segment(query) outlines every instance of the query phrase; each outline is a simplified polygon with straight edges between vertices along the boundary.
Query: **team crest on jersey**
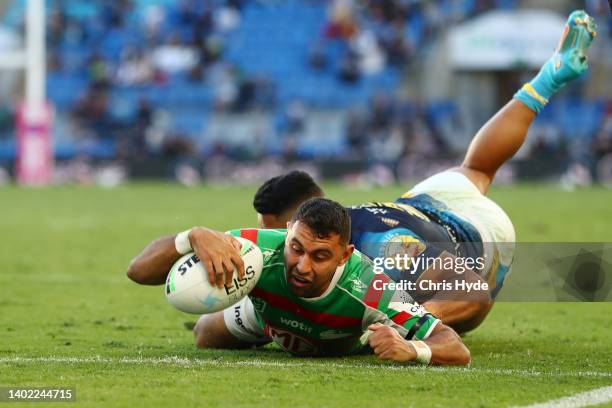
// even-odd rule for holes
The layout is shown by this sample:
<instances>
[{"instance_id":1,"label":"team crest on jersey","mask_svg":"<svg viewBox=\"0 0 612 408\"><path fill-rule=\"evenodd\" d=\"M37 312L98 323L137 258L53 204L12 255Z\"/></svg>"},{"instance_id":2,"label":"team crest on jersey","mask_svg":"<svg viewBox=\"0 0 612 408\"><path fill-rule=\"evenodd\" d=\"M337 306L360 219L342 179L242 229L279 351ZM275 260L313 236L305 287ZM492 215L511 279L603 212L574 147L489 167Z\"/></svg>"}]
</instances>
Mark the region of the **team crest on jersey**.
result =
<instances>
[{"instance_id":1,"label":"team crest on jersey","mask_svg":"<svg viewBox=\"0 0 612 408\"><path fill-rule=\"evenodd\" d=\"M264 263L264 264L278 251L270 249L265 249L267 250L263 250L262 252Z\"/></svg>"},{"instance_id":2,"label":"team crest on jersey","mask_svg":"<svg viewBox=\"0 0 612 408\"><path fill-rule=\"evenodd\" d=\"M403 257L407 256L410 262L406 264L406 268L411 268L412 260L417 257L426 250L426 245L413 236L407 235L394 235L396 236L389 237L384 249L384 256L388 258L393 258L399 255Z\"/></svg>"}]
</instances>

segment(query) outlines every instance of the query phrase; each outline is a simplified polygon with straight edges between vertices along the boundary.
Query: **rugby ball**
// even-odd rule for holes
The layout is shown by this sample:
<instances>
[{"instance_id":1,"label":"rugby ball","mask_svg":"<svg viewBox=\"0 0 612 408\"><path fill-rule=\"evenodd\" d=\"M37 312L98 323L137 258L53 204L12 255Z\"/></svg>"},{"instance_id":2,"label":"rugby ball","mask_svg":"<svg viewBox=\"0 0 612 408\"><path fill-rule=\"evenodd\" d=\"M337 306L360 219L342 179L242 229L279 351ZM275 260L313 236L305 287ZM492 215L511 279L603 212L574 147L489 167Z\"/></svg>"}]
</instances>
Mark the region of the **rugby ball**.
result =
<instances>
[{"instance_id":1,"label":"rugby ball","mask_svg":"<svg viewBox=\"0 0 612 408\"><path fill-rule=\"evenodd\" d=\"M243 244L240 253L245 265L245 275L243 279L239 279L235 269L231 285L220 288L210 285L206 269L194 252L189 253L181 257L172 267L166 279L165 292L168 302L177 309L186 313L205 314L216 312L224 309L236 303L250 293L257 283L262 273L263 257L261 250L249 240L238 237L236 238Z\"/></svg>"}]
</instances>

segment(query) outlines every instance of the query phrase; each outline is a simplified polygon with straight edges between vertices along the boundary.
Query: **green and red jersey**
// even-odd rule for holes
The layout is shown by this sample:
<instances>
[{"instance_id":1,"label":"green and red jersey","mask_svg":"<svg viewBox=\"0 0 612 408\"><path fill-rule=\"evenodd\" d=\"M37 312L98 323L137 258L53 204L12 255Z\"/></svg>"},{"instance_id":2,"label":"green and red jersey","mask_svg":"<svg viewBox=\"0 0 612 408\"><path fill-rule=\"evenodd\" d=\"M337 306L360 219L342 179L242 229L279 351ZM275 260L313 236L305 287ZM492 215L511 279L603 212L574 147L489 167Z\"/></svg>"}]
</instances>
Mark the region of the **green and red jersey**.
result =
<instances>
[{"instance_id":1,"label":"green and red jersey","mask_svg":"<svg viewBox=\"0 0 612 408\"><path fill-rule=\"evenodd\" d=\"M288 286L285 273L284 249L286 230L243 229L230 231L230 234L252 240L261 250L264 257L263 271L258 283L249 296L254 306L258 323L267 336L291 353L299 355L343 355L363 352L368 347L362 337L369 325L378 322L392 327L404 337L419 339L426 339L439 321L418 304L404 291L389 289L385 284L393 281L386 275L374 273L370 259L355 250L345 265L338 268L329 287L322 296L315 298L301 298L294 295Z\"/></svg>"}]
</instances>

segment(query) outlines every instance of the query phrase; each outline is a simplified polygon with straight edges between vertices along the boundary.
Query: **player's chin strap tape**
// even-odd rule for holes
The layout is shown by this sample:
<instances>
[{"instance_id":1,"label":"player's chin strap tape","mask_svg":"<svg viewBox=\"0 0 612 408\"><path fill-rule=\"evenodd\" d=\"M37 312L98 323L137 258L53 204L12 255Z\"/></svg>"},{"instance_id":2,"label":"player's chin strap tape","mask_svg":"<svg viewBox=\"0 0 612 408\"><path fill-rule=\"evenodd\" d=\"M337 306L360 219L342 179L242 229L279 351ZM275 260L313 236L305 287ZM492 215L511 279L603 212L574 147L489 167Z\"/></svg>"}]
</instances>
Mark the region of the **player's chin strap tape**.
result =
<instances>
[{"instance_id":1,"label":"player's chin strap tape","mask_svg":"<svg viewBox=\"0 0 612 408\"><path fill-rule=\"evenodd\" d=\"M419 318L417 322L412 326L405 337L406 340L412 340L414 336L424 323L427 322L432 315L430 313L426 313L426 314Z\"/></svg>"}]
</instances>

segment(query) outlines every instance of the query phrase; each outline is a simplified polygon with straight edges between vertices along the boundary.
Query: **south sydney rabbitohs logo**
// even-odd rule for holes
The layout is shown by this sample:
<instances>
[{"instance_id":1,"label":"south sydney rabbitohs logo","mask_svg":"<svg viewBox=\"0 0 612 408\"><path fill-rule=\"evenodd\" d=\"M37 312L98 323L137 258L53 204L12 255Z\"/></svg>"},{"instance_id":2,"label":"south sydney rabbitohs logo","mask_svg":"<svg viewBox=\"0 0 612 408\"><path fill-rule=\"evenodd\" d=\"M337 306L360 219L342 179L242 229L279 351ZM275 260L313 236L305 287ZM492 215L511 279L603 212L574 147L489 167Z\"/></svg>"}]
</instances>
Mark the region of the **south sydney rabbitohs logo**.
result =
<instances>
[{"instance_id":1,"label":"south sydney rabbitohs logo","mask_svg":"<svg viewBox=\"0 0 612 408\"><path fill-rule=\"evenodd\" d=\"M277 251L269 249L265 249L267 250L262 250L262 252L264 263L265 264Z\"/></svg>"}]
</instances>

